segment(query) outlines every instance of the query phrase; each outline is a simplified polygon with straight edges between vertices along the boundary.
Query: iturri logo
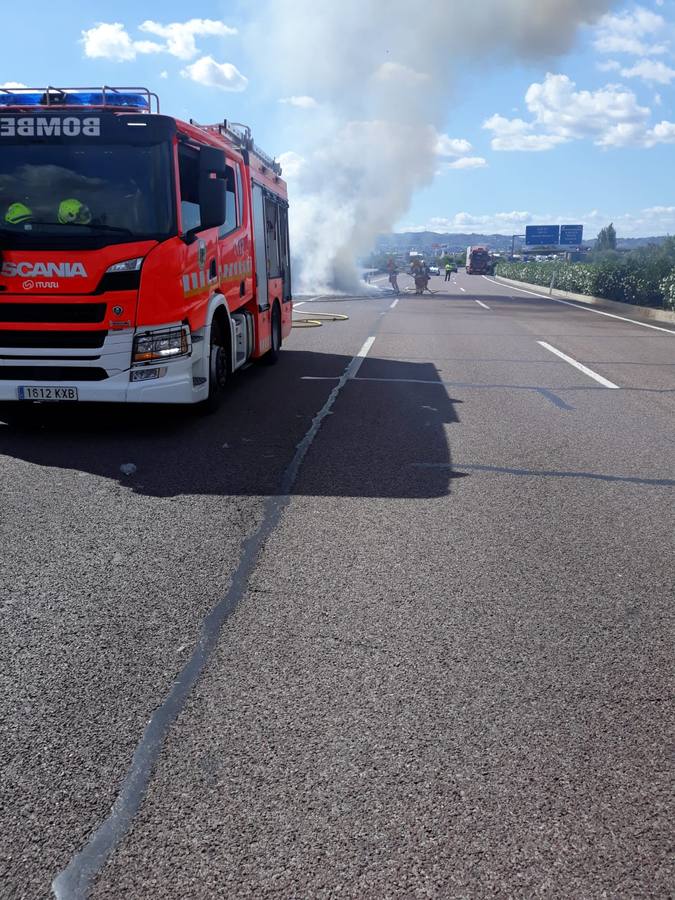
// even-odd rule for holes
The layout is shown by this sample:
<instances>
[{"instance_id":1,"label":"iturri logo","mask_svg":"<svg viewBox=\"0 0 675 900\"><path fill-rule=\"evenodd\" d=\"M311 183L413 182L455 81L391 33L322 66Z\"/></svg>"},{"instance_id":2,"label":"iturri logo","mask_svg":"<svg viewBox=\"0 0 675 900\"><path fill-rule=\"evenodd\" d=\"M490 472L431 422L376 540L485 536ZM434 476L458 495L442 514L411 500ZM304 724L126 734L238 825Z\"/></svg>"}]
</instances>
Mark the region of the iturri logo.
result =
<instances>
[{"instance_id":1,"label":"iturri logo","mask_svg":"<svg viewBox=\"0 0 675 900\"><path fill-rule=\"evenodd\" d=\"M53 290L58 289L60 285L58 281L39 281L27 280L22 283L22 288L25 290L31 290L35 289L42 290Z\"/></svg>"}]
</instances>

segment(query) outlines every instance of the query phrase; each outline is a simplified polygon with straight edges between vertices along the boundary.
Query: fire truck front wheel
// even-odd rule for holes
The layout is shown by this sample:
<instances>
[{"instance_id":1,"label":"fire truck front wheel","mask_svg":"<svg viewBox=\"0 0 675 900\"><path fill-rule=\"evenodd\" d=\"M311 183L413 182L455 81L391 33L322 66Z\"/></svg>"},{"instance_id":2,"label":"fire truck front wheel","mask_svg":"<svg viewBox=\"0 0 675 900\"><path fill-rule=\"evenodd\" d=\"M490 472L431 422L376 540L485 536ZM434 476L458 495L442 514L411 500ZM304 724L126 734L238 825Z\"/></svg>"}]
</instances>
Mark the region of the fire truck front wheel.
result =
<instances>
[{"instance_id":1,"label":"fire truck front wheel","mask_svg":"<svg viewBox=\"0 0 675 900\"><path fill-rule=\"evenodd\" d=\"M218 408L223 397L229 377L230 369L230 363L229 346L220 322L215 317L211 326L209 369L209 388L208 397L203 403L203 410L208 413L215 412Z\"/></svg>"}]
</instances>

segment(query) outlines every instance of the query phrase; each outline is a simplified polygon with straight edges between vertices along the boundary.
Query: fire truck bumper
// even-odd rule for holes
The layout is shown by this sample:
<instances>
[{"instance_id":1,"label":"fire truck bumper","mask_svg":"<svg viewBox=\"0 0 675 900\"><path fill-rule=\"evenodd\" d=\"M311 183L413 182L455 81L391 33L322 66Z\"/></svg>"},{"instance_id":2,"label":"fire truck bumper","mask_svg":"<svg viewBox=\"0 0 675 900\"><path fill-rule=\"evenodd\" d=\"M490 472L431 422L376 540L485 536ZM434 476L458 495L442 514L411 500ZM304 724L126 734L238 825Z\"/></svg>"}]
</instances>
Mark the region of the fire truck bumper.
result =
<instances>
[{"instance_id":1,"label":"fire truck bumper","mask_svg":"<svg viewBox=\"0 0 675 900\"><path fill-rule=\"evenodd\" d=\"M83 371L82 363L69 360L67 364L56 359L22 359L20 371L16 371L18 359L0 359L0 402L22 401L39 399L31 389L40 388L76 388L76 402L164 404L193 404L206 399L208 395L208 386L205 376L204 341L194 336L190 356L119 370L121 360L127 367L131 354L131 335L126 342L118 335L113 347L108 344L99 358L87 364L87 371ZM63 396L63 390L53 391L58 400L74 400L75 396ZM40 367L45 369L44 378L40 377Z\"/></svg>"}]
</instances>

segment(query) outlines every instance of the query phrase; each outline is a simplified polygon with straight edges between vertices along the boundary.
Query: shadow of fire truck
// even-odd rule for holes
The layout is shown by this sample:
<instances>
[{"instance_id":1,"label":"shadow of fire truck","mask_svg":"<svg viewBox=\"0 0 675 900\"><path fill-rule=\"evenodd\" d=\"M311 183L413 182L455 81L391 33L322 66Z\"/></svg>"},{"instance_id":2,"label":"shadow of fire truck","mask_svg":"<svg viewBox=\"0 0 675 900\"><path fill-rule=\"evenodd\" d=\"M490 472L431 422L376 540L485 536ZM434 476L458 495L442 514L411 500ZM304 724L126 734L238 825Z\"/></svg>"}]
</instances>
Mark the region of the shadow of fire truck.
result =
<instances>
[{"instance_id":1,"label":"shadow of fire truck","mask_svg":"<svg viewBox=\"0 0 675 900\"><path fill-rule=\"evenodd\" d=\"M187 495L269 495L278 493L284 473L304 437L352 359L342 355L285 350L274 370L253 366L242 378L234 378L229 394L218 414L203 419L186 407L125 407L105 405L43 405L32 410L28 423L12 424L17 406L7 405L0 414L0 453L43 467L76 470L116 481L137 493L159 497ZM364 362L356 378L345 383L303 462L291 493L317 496L422 498L447 495L453 475L446 427L458 422L455 406L432 363L369 359ZM449 464L425 473L411 465L423 458Z\"/></svg>"}]
</instances>

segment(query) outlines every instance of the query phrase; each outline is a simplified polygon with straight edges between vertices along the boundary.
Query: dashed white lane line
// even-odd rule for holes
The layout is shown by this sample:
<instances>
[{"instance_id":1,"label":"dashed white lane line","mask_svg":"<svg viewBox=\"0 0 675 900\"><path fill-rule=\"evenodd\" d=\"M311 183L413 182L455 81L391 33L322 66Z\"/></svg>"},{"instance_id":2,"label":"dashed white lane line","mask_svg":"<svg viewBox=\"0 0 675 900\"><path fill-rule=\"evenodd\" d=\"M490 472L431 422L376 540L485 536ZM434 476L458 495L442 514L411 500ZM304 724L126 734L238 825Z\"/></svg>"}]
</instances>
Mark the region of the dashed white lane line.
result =
<instances>
[{"instance_id":1,"label":"dashed white lane line","mask_svg":"<svg viewBox=\"0 0 675 900\"><path fill-rule=\"evenodd\" d=\"M399 298L397 298L391 303L389 308L391 309L395 308L399 301Z\"/></svg>"},{"instance_id":2,"label":"dashed white lane line","mask_svg":"<svg viewBox=\"0 0 675 900\"><path fill-rule=\"evenodd\" d=\"M375 336L369 336L366 340L358 352L353 359L348 369L347 377L351 379L355 378L364 360L367 356L375 341Z\"/></svg>"},{"instance_id":3,"label":"dashed white lane line","mask_svg":"<svg viewBox=\"0 0 675 900\"><path fill-rule=\"evenodd\" d=\"M505 285L487 276L481 276L497 286L504 287L524 293L573 307L574 308L609 317L632 324L675 335L674 330L631 319L626 317L595 309L587 306L574 303L551 296L528 290L515 287L511 285Z\"/></svg>"},{"instance_id":4,"label":"dashed white lane line","mask_svg":"<svg viewBox=\"0 0 675 900\"><path fill-rule=\"evenodd\" d=\"M619 389L618 385L612 382L580 363L546 342L541 341L536 342L543 347L604 386L613 389Z\"/></svg>"},{"instance_id":5,"label":"dashed white lane line","mask_svg":"<svg viewBox=\"0 0 675 900\"><path fill-rule=\"evenodd\" d=\"M485 309L489 310L491 309L488 305L481 301L482 300L475 299L475 302Z\"/></svg>"},{"instance_id":6,"label":"dashed white lane line","mask_svg":"<svg viewBox=\"0 0 675 900\"><path fill-rule=\"evenodd\" d=\"M460 291L465 292L466 292L466 289L464 287L460 287Z\"/></svg>"}]
</instances>

